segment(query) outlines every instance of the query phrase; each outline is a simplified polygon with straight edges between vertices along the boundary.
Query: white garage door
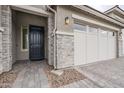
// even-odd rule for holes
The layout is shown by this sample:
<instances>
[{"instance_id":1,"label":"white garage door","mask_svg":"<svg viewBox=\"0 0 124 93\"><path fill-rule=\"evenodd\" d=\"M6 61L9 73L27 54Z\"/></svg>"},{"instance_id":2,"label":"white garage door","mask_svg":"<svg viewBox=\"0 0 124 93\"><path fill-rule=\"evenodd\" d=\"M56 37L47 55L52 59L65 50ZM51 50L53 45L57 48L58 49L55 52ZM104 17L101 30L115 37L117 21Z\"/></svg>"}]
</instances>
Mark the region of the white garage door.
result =
<instances>
[{"instance_id":1,"label":"white garage door","mask_svg":"<svg viewBox=\"0 0 124 93\"><path fill-rule=\"evenodd\" d=\"M108 55L108 41L107 43L108 39L108 35L107 31L101 30L99 32L99 45L98 43L99 47L99 61L103 60L107 60L108 58L107 59Z\"/></svg>"},{"instance_id":2,"label":"white garage door","mask_svg":"<svg viewBox=\"0 0 124 93\"><path fill-rule=\"evenodd\" d=\"M86 27L84 26L77 25L75 26L79 28L77 29L75 29L74 34L74 39L75 37L74 42L75 46L74 44L75 49L74 47L75 54L73 55L75 55L74 58L75 65L79 65L86 64L86 45L85 47L86 43ZM83 30L80 30L81 29Z\"/></svg>"},{"instance_id":3,"label":"white garage door","mask_svg":"<svg viewBox=\"0 0 124 93\"><path fill-rule=\"evenodd\" d=\"M113 36L113 32L108 32L108 59L116 58L116 51L117 53L116 48L116 35L114 34Z\"/></svg>"},{"instance_id":4,"label":"white garage door","mask_svg":"<svg viewBox=\"0 0 124 93\"><path fill-rule=\"evenodd\" d=\"M87 42L86 46L87 54L86 52L87 56L87 63L89 63L94 62L98 60L98 39L97 35L98 37L98 32L96 28L93 28L89 27L89 30L87 32Z\"/></svg>"},{"instance_id":5,"label":"white garage door","mask_svg":"<svg viewBox=\"0 0 124 93\"><path fill-rule=\"evenodd\" d=\"M88 26L86 26L75 24L74 27L75 27L74 30L74 61L75 65L80 65L94 62L104 60L113 59L111 58L116 58L116 35L113 34L113 32L101 30L99 30L96 28Z\"/></svg>"}]
</instances>

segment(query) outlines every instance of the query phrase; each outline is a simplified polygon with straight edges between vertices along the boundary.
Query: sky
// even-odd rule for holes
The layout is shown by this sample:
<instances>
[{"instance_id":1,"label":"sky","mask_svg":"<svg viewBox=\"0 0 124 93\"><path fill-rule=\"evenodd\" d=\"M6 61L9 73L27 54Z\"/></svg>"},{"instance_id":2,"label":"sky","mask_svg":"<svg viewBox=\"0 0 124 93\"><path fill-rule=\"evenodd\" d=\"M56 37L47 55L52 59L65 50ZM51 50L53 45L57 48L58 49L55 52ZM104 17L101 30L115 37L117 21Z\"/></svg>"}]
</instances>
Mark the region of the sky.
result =
<instances>
[{"instance_id":1,"label":"sky","mask_svg":"<svg viewBox=\"0 0 124 93\"><path fill-rule=\"evenodd\" d=\"M116 5L89 5L92 7L102 12L104 12L109 9L115 6ZM124 10L124 5L119 5L120 8Z\"/></svg>"}]
</instances>

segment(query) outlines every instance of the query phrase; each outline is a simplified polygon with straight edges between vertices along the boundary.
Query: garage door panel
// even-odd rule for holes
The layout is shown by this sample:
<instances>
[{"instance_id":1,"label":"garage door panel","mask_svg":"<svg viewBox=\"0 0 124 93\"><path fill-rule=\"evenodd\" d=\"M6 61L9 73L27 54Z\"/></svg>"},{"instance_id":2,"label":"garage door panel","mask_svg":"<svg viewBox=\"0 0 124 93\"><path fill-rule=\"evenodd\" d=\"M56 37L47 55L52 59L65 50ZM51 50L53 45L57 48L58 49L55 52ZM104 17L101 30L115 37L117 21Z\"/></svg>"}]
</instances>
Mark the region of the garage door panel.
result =
<instances>
[{"instance_id":1,"label":"garage door panel","mask_svg":"<svg viewBox=\"0 0 124 93\"><path fill-rule=\"evenodd\" d=\"M101 38L99 42L99 60L106 60L107 58L107 38Z\"/></svg>"},{"instance_id":2,"label":"garage door panel","mask_svg":"<svg viewBox=\"0 0 124 93\"><path fill-rule=\"evenodd\" d=\"M108 49L109 47L108 51L109 59L117 57L116 56L115 52L116 53L115 40L114 39L109 39Z\"/></svg>"},{"instance_id":3,"label":"garage door panel","mask_svg":"<svg viewBox=\"0 0 124 93\"><path fill-rule=\"evenodd\" d=\"M107 31L101 30L99 32L99 61L103 60L107 60L108 58L107 59L108 56L108 52L107 54L108 50L108 44L107 46L108 42L108 35Z\"/></svg>"},{"instance_id":4,"label":"garage door panel","mask_svg":"<svg viewBox=\"0 0 124 93\"><path fill-rule=\"evenodd\" d=\"M114 34L113 36L113 32L109 32L108 37L108 55L109 59L116 58L116 36Z\"/></svg>"},{"instance_id":5,"label":"garage door panel","mask_svg":"<svg viewBox=\"0 0 124 93\"><path fill-rule=\"evenodd\" d=\"M74 49L75 53L74 51L75 55L74 53L75 56L74 58L75 64L75 65L79 65L86 64L86 45L85 47L86 43L86 34L81 31L79 31L75 30L74 33L75 34L74 39L75 37L74 42L75 42L74 47L75 51Z\"/></svg>"},{"instance_id":6,"label":"garage door panel","mask_svg":"<svg viewBox=\"0 0 124 93\"><path fill-rule=\"evenodd\" d=\"M89 63L96 62L98 59L98 42L97 35L87 35L87 63Z\"/></svg>"}]
</instances>

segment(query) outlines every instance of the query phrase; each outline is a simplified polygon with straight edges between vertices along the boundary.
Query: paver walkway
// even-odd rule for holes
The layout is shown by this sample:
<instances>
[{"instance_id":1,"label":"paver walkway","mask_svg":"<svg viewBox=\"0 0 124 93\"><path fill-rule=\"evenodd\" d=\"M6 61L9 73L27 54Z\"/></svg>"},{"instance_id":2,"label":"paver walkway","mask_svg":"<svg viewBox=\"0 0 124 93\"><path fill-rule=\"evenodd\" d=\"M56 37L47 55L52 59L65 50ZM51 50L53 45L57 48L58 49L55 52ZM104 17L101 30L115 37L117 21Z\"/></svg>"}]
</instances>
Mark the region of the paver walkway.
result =
<instances>
[{"instance_id":1,"label":"paver walkway","mask_svg":"<svg viewBox=\"0 0 124 93\"><path fill-rule=\"evenodd\" d=\"M124 58L118 58L120 59L115 59L106 61L98 62L81 66L74 68L76 69L85 76L87 77L86 79L75 82L64 86L60 86L63 88L119 88L117 87L122 88L124 87ZM27 62L25 66L22 62L23 67L22 65L21 68L22 69L19 74L13 85L14 88L38 88L49 87L48 80L45 73L44 74L43 68L47 66L46 65L45 62L30 62L32 63Z\"/></svg>"},{"instance_id":2,"label":"paver walkway","mask_svg":"<svg viewBox=\"0 0 124 93\"><path fill-rule=\"evenodd\" d=\"M72 83L73 84L69 84L65 86L62 87L67 88L84 88L82 87L87 88L87 87L94 88L92 87L106 88L123 88L124 86L124 58L120 58L118 59L110 60L106 61L98 62L91 64L90 64L83 66L77 67L75 68L87 77L87 79Z\"/></svg>"},{"instance_id":3,"label":"paver walkway","mask_svg":"<svg viewBox=\"0 0 124 93\"><path fill-rule=\"evenodd\" d=\"M45 88L49 87L48 82L46 75L43 70L43 66L44 68L46 64L44 62L40 61L41 62L27 62L26 66L25 64L21 71L17 77L17 78L14 83L12 87L15 88L41 88L45 87ZM22 64L23 66L23 61Z\"/></svg>"}]
</instances>

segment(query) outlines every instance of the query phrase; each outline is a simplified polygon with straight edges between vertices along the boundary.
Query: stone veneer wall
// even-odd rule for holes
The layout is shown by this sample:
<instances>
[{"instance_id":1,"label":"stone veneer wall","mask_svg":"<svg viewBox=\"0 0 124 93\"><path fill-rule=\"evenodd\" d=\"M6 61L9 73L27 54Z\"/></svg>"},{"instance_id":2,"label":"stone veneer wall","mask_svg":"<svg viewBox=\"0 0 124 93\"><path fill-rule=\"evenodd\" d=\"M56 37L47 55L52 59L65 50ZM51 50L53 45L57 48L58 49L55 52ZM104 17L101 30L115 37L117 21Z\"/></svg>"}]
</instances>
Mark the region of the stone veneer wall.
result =
<instances>
[{"instance_id":1,"label":"stone veneer wall","mask_svg":"<svg viewBox=\"0 0 124 93\"><path fill-rule=\"evenodd\" d=\"M11 47L12 49L11 41L12 43L11 38L11 11L10 6L4 5L2 6L1 7L1 12L0 10L1 14L0 12L1 16L0 14L1 22L1 27L4 28L4 32L3 30L1 37L2 35L2 59L1 57L2 63L1 61L2 67L2 71L0 71L1 72L9 71L12 67L12 51Z\"/></svg>"},{"instance_id":2,"label":"stone veneer wall","mask_svg":"<svg viewBox=\"0 0 124 93\"><path fill-rule=\"evenodd\" d=\"M121 29L122 33L121 37L121 41L119 42L121 42L120 46L122 46L120 49L121 53L120 56L124 56L124 29Z\"/></svg>"},{"instance_id":3,"label":"stone veneer wall","mask_svg":"<svg viewBox=\"0 0 124 93\"><path fill-rule=\"evenodd\" d=\"M74 65L74 37L75 36L71 35L58 34L56 35L57 43L56 41L57 45L57 69L64 68L65 67L69 67Z\"/></svg>"},{"instance_id":4,"label":"stone veneer wall","mask_svg":"<svg viewBox=\"0 0 124 93\"><path fill-rule=\"evenodd\" d=\"M53 35L54 25L54 14L50 13L49 17L48 18L48 59L49 65L53 65L54 61L54 39Z\"/></svg>"},{"instance_id":5,"label":"stone veneer wall","mask_svg":"<svg viewBox=\"0 0 124 93\"><path fill-rule=\"evenodd\" d=\"M118 48L119 53L119 57L123 56L123 41L122 37L118 37L119 48L118 46L119 50Z\"/></svg>"},{"instance_id":6,"label":"stone veneer wall","mask_svg":"<svg viewBox=\"0 0 124 93\"><path fill-rule=\"evenodd\" d=\"M2 73L2 31L0 29L0 73ZM0 7L0 28L1 26L1 5Z\"/></svg>"},{"instance_id":7,"label":"stone veneer wall","mask_svg":"<svg viewBox=\"0 0 124 93\"><path fill-rule=\"evenodd\" d=\"M2 63L2 45L1 47L2 43L2 31L0 31L0 73L2 73L2 68L3 70Z\"/></svg>"}]
</instances>

